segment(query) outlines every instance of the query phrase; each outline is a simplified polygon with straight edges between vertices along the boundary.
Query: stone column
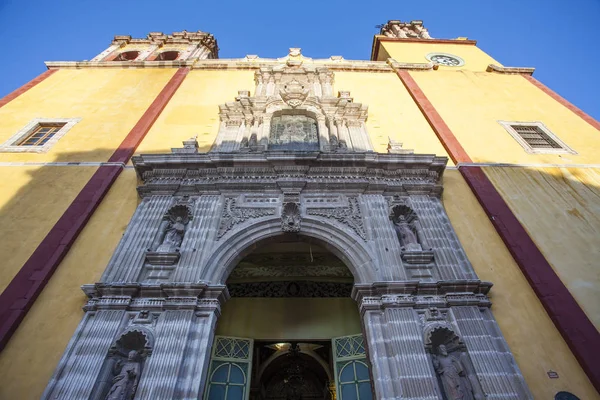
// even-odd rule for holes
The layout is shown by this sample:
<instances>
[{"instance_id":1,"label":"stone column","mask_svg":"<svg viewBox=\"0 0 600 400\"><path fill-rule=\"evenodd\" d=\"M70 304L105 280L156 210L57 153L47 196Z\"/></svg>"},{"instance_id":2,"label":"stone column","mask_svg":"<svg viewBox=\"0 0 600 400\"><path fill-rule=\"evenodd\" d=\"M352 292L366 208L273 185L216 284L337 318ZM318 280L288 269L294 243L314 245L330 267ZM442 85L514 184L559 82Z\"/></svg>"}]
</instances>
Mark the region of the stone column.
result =
<instances>
[{"instance_id":1,"label":"stone column","mask_svg":"<svg viewBox=\"0 0 600 400\"><path fill-rule=\"evenodd\" d=\"M436 400L440 398L435 375L425 351L419 319L417 314L412 307L414 303L413 296L405 295L361 296L360 290L355 292L360 308L365 338L370 361L375 395L378 400L415 399L423 400L427 399Z\"/></svg>"}]
</instances>

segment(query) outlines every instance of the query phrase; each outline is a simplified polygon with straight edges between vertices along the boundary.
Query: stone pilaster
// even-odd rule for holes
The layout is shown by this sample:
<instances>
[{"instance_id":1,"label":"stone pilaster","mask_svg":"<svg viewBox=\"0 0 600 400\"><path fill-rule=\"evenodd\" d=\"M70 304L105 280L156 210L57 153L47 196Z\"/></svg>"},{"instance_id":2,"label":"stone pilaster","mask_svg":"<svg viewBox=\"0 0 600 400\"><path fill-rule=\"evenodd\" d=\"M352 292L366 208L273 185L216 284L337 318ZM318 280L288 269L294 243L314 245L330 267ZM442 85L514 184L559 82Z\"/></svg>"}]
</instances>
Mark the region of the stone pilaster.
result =
<instances>
[{"instance_id":1,"label":"stone pilaster","mask_svg":"<svg viewBox=\"0 0 600 400\"><path fill-rule=\"evenodd\" d=\"M526 385L518 367L511 353L489 308L469 307L454 307L452 311L462 335L462 339L467 347L482 388L488 399L529 399L533 398Z\"/></svg>"},{"instance_id":2,"label":"stone pilaster","mask_svg":"<svg viewBox=\"0 0 600 400\"><path fill-rule=\"evenodd\" d=\"M144 199L138 207L106 269L101 279L101 282L132 282L137 281L140 275L145 258L145 254L152 245L156 237L159 232L162 221L162 217L168 209L173 199L171 196L151 196Z\"/></svg>"},{"instance_id":3,"label":"stone pilaster","mask_svg":"<svg viewBox=\"0 0 600 400\"><path fill-rule=\"evenodd\" d=\"M91 394L99 372L107 356L108 351L118 332L125 315L125 309L106 309L86 313L78 327L41 398L45 400L57 400L88 399ZM113 303L128 303L127 297L120 299L114 299ZM111 303L110 299L106 299L105 304Z\"/></svg>"},{"instance_id":4,"label":"stone pilaster","mask_svg":"<svg viewBox=\"0 0 600 400\"><path fill-rule=\"evenodd\" d=\"M428 399L432 400L440 398L435 376L425 350L418 315L412 308L402 308L408 304L402 304L404 299L397 296L370 296L359 299L359 304L372 372L374 389L377 399L381 400L404 399Z\"/></svg>"}]
</instances>

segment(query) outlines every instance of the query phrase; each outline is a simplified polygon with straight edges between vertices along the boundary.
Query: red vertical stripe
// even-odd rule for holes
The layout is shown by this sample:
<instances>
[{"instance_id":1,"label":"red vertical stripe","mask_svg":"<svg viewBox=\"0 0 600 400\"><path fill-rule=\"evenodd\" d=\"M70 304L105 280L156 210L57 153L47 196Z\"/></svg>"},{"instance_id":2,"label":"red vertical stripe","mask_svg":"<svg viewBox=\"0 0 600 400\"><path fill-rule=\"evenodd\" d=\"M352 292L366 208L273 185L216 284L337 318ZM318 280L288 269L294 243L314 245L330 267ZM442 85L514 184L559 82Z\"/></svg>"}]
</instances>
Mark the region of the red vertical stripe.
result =
<instances>
[{"instance_id":1,"label":"red vertical stripe","mask_svg":"<svg viewBox=\"0 0 600 400\"><path fill-rule=\"evenodd\" d=\"M454 163L467 162L473 162L433 105L428 99L408 71L396 70L396 72L402 82L432 128Z\"/></svg>"},{"instance_id":2,"label":"red vertical stripe","mask_svg":"<svg viewBox=\"0 0 600 400\"><path fill-rule=\"evenodd\" d=\"M9 94L0 100L0 108L27 91L43 81L51 75L55 73L58 70L48 70L43 73L26 84L14 91Z\"/></svg>"},{"instance_id":3,"label":"red vertical stripe","mask_svg":"<svg viewBox=\"0 0 600 400\"><path fill-rule=\"evenodd\" d=\"M25 316L43 289L87 222L122 170L122 166L101 166L87 183L23 266L0 296L0 351L2 350ZM156 98L111 157L109 161L126 163L183 81L190 69L182 68L177 71Z\"/></svg>"},{"instance_id":4,"label":"red vertical stripe","mask_svg":"<svg viewBox=\"0 0 600 400\"><path fill-rule=\"evenodd\" d=\"M526 79L541 90L574 113L596 129L600 130L600 122L599 122L571 103L543 84L536 79L532 76L528 75L521 75Z\"/></svg>"}]
</instances>

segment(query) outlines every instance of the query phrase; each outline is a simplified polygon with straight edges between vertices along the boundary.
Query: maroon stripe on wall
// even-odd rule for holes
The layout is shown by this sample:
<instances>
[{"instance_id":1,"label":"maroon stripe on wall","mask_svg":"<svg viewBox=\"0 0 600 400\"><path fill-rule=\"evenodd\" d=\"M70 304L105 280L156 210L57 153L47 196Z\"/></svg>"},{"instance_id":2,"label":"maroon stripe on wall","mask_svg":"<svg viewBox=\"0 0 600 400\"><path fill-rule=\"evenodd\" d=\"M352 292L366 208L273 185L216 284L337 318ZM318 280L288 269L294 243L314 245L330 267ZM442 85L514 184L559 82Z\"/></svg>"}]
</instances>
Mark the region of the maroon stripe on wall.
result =
<instances>
[{"instance_id":1,"label":"maroon stripe on wall","mask_svg":"<svg viewBox=\"0 0 600 400\"><path fill-rule=\"evenodd\" d=\"M95 173L76 197L0 296L0 351L2 350L23 319L86 224L122 170L122 165L100 166ZM182 68L177 71L148 108L111 157L109 161L126 163L141 141L183 81L190 69Z\"/></svg>"},{"instance_id":2,"label":"maroon stripe on wall","mask_svg":"<svg viewBox=\"0 0 600 400\"><path fill-rule=\"evenodd\" d=\"M408 71L396 70L396 73L402 82L432 128L454 163L465 162L473 162L464 149L440 115L413 78Z\"/></svg>"},{"instance_id":3,"label":"maroon stripe on wall","mask_svg":"<svg viewBox=\"0 0 600 400\"><path fill-rule=\"evenodd\" d=\"M556 326L596 389L600 393L600 334L560 279L509 207L480 167L459 166L459 170L489 217L500 236ZM470 158L437 111L407 71L397 71L398 75L454 162L470 162Z\"/></svg>"},{"instance_id":4,"label":"maroon stripe on wall","mask_svg":"<svg viewBox=\"0 0 600 400\"><path fill-rule=\"evenodd\" d=\"M485 174L481 167L473 166L460 166L459 170L477 198L497 231L551 318L596 389L600 392L600 334L560 279L492 183Z\"/></svg>"},{"instance_id":5,"label":"maroon stripe on wall","mask_svg":"<svg viewBox=\"0 0 600 400\"><path fill-rule=\"evenodd\" d=\"M600 122L599 122L571 103L555 92L540 82L532 76L528 75L522 74L522 76L534 85L561 104L570 110L596 129L600 130Z\"/></svg>"},{"instance_id":6,"label":"maroon stripe on wall","mask_svg":"<svg viewBox=\"0 0 600 400\"><path fill-rule=\"evenodd\" d=\"M43 81L51 75L55 73L58 70L48 70L43 73L29 82L12 92L0 100L0 107L2 107L19 96Z\"/></svg>"}]
</instances>

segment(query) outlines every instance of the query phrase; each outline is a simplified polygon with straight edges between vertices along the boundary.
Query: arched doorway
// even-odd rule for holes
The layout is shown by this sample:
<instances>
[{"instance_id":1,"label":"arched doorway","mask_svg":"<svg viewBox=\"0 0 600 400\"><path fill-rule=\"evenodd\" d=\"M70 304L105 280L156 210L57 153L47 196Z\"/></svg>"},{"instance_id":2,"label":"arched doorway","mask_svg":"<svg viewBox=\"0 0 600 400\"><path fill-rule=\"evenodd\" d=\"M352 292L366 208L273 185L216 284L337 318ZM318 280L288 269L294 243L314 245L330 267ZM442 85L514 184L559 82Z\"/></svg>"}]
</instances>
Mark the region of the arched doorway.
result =
<instances>
[{"instance_id":1,"label":"arched doorway","mask_svg":"<svg viewBox=\"0 0 600 400\"><path fill-rule=\"evenodd\" d=\"M254 245L251 251L242 257L226 280L231 299L224 305L218 322L205 399L212 400L218 399L289 400L372 399L365 348L362 339L360 318L356 304L350 297L355 278L343 261L326 248L318 240L293 233L287 233L266 239ZM236 382L226 382L224 372L231 373L225 363L234 365L235 372L242 371L242 375L236 375ZM235 349L237 345L249 348L243 352L245 359L236 358L235 354L224 349ZM349 390L349 385L360 386L360 390ZM220 375L215 373L217 367L224 370ZM246 388L242 393L240 385L243 381Z\"/></svg>"}]
</instances>

